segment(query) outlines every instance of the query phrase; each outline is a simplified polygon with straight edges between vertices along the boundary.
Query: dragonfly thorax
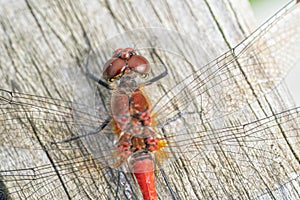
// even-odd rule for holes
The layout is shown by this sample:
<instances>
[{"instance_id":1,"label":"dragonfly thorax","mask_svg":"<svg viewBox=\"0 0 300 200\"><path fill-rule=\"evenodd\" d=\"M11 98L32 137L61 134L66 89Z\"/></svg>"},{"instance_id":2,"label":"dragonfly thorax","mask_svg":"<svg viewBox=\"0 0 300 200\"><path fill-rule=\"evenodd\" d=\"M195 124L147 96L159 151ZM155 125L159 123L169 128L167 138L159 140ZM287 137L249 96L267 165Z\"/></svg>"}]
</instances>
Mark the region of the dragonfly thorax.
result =
<instances>
[{"instance_id":1,"label":"dragonfly thorax","mask_svg":"<svg viewBox=\"0 0 300 200\"><path fill-rule=\"evenodd\" d=\"M138 85L136 81L136 73L132 72L131 72L124 74L118 81L119 85L118 83L117 90L121 90L132 91L136 90L137 87L138 89Z\"/></svg>"}]
</instances>

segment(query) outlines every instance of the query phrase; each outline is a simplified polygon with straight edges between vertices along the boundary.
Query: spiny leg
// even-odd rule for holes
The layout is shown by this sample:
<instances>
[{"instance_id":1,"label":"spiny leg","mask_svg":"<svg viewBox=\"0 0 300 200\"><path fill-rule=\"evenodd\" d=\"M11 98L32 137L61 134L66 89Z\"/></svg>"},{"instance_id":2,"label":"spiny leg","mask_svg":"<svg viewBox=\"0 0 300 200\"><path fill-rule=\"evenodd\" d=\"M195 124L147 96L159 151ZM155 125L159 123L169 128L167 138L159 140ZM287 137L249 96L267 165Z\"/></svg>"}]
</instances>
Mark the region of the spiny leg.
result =
<instances>
[{"instance_id":1,"label":"spiny leg","mask_svg":"<svg viewBox=\"0 0 300 200\"><path fill-rule=\"evenodd\" d=\"M80 135L76 135L71 137L58 142L52 142L51 145L64 143L68 143L68 142L72 141L85 137L92 135L98 134L99 133L110 123L112 119L111 117L107 117L103 123L102 121L102 123L96 130L89 132L85 134Z\"/></svg>"}]
</instances>

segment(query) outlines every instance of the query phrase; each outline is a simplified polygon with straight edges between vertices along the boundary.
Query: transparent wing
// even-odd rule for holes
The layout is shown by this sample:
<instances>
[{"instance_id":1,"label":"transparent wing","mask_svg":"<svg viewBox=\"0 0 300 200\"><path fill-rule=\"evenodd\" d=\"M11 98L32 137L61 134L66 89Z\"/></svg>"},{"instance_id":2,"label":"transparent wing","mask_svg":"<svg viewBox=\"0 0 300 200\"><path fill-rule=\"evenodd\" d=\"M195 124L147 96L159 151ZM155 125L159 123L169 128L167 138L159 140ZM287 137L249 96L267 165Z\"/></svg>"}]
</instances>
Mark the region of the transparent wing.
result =
<instances>
[{"instance_id":1,"label":"transparent wing","mask_svg":"<svg viewBox=\"0 0 300 200\"><path fill-rule=\"evenodd\" d=\"M33 147L32 144L37 142L32 140L29 136L27 140L23 140L27 136L25 135L31 135L26 133L26 129L34 129L43 130L45 137L40 140L41 145L48 145L52 142L58 142L72 135L81 134L78 132L72 132L76 127L85 126L94 126L88 128L96 129L104 120L105 113L102 113L103 117L96 111L91 112L86 105L64 100L32 95L9 91L1 89L1 105L0 103L2 114L2 130L3 134L0 136L8 141L12 137L17 137L21 134L19 144L24 144L27 143L28 147ZM75 119L77 115L80 115L80 121ZM10 131L15 131L16 134L11 134ZM3 139L2 144L5 144ZM57 133L59 129L61 132Z\"/></svg>"},{"instance_id":2,"label":"transparent wing","mask_svg":"<svg viewBox=\"0 0 300 200\"><path fill-rule=\"evenodd\" d=\"M299 150L294 146L299 138L296 132L290 132L291 128L297 132L297 126L291 126L288 119L298 120L298 109L292 110L234 126L226 121L225 125L212 126L211 124L229 113L247 105L271 90L281 81L289 67L295 63L296 56L291 58L286 56L295 55L299 40L297 13L297 6L284 11L283 17L276 17L237 47L189 76L169 91L154 106L154 113L157 117L157 124L165 131L161 133L169 142L169 159L174 164L164 170L169 172L171 188L177 189L180 198L187 194L197 197L228 197L237 198L242 195L252 197L262 194L268 187L273 193L277 190L276 184L293 182L284 175L294 171L297 180L299 160L296 155ZM105 152L111 152L113 140L104 134L99 134L65 144L57 145L51 143L94 130L105 120L106 111L100 90L92 94L97 98L91 99L84 89L76 91L75 96L79 98L72 102L35 96L19 93L13 93L1 90L1 148L6 152L16 152L8 159L20 159L7 166L3 164L0 179L5 182L13 197L38 199L60 198L51 196L57 190L61 198L109 198L119 196L129 199L138 199L133 181L109 168L107 161L114 160L106 156ZM152 51L152 47L159 45L159 40L165 40L164 44L172 45L172 41L178 37L162 37L152 41L153 35L162 35L158 30L152 35L150 30L143 30L140 36L138 31L130 32L119 40L113 39L116 46L132 43L136 38L141 38L138 44L148 44L149 49L139 49L145 57L154 57L152 63L162 63L155 58L156 53L162 53L163 62L169 67L173 62L178 65L194 65L187 56L179 56L177 61L165 51ZM182 193L180 185L190 184L195 191ZM293 35L289 41L270 37L272 31L282 39ZM284 136L281 129L284 124L289 134ZM18 144L9 144L14 137L18 138ZM167 187L165 182L161 181L164 193ZM162 174L158 176L158 181L166 179ZM184 175L184 179L176 179L177 174ZM278 70L273 68L275 62L279 66ZM280 166L288 164L292 164L285 169ZM213 188L214 183L218 188L217 193ZM6 151L5 148L13 148L13 151ZM2 160L7 159L4 152ZM94 147L86 146L92 143ZM199 184L201 190L196 189ZM278 178L276 183L276 173Z\"/></svg>"},{"instance_id":3,"label":"transparent wing","mask_svg":"<svg viewBox=\"0 0 300 200\"><path fill-rule=\"evenodd\" d=\"M278 188L278 183L287 184L295 180L299 182L298 176L299 172L299 154L300 134L298 126L299 120L299 108L284 111L249 123L225 127L218 129L211 127L212 121L201 123L201 116L196 113L183 116L164 127L165 138L169 141L168 146L164 151L170 156L165 162L171 161L171 167L164 168L168 175L170 184L172 188L180 187L180 184L195 184L201 182L201 186L206 190L189 191L189 197L199 197L208 198L214 190L219 198L228 196L237 197L241 195L247 195L250 199L262 195L268 195L267 190L274 194L282 195ZM5 93L2 97L8 104L1 104L2 116L15 115L14 119L22 121L23 127L16 127L8 131L2 130L1 147L5 152L11 152L4 149L13 147L4 142L14 135L21 139L15 150L15 155L10 155L10 158L26 159L27 166L19 167L1 165L1 179L6 185L12 197L20 196L25 198L36 197L44 199L51 197L52 193L61 194L61 198L84 198L88 196L94 198L115 196L117 192L109 188L118 188L122 191L127 191L128 198L135 198L131 192L136 188L132 184L134 180L128 180L120 173L116 173L107 166L105 155L97 157L91 157L80 140L60 145L50 145L51 141L56 141L70 130L77 130L70 128L74 125L70 113L72 108L67 105L71 102L16 93ZM36 138L26 132L26 128L34 128L41 133ZM3 125L11 125L13 118L4 118ZM104 143L98 140L93 142L101 147ZM157 182L163 180L162 174L158 174ZM175 179L179 174L185 174L183 179ZM36 143L35 139L41 141L43 149ZM95 140L94 136L87 136L87 140ZM178 197L183 197L184 193L178 192ZM53 126L47 125L43 124L53 122ZM23 98L29 100L30 104L26 103ZM65 190L57 185L64 185ZM37 102L43 102L40 107ZM16 160L18 164L23 160ZM189 173L178 172L184 170ZM228 182L232 185L227 188ZM95 139L100 138L99 133ZM26 112L20 111L27 108ZM42 130L44 126L47 130ZM62 131L57 133L57 129ZM71 189L76 187L76 191Z\"/></svg>"},{"instance_id":4,"label":"transparent wing","mask_svg":"<svg viewBox=\"0 0 300 200\"><path fill-rule=\"evenodd\" d=\"M116 196L127 198L137 198L138 191L135 186L133 180L128 180L122 173L111 169L115 160L112 155L116 148L112 144L114 139L108 138L105 130L97 136L98 142L97 156L91 156L91 152L87 150L85 140L93 140L93 136L86 137L84 141L79 139L66 143L58 144L58 142L75 135L83 135L85 130L94 130L105 120L96 112L89 112L95 107L62 100L8 91L1 89L0 101L1 99L0 108L1 132L0 136L1 160L0 178L7 189L1 188L2 193L7 190L11 198L32 199L41 198L39 199L59 198L63 199L70 198L78 199L85 198L109 198ZM16 141L13 145L10 141ZM126 194L122 193L128 190ZM56 193L55 197L51 196ZM10 161L6 162L8 158Z\"/></svg>"},{"instance_id":5,"label":"transparent wing","mask_svg":"<svg viewBox=\"0 0 300 200\"><path fill-rule=\"evenodd\" d=\"M191 115L183 116L173 124L164 127L164 133L169 142L169 146L170 160L181 170L188 172L181 182L177 180L175 172L168 169L166 173L173 177L175 181L171 183L179 187L182 185L197 185L200 183L201 190L192 190L187 192L191 198L198 198L202 199L213 198L219 198L223 199L232 198L247 197L247 199L281 199L289 197L295 200L299 195L298 191L300 184L300 136L299 123L300 117L299 108L294 108L283 112L274 114L251 122L238 125L233 125L218 129L211 126L211 122L201 122L201 117L198 115ZM246 111L243 115L247 115ZM241 113L239 117L243 117Z\"/></svg>"},{"instance_id":6,"label":"transparent wing","mask_svg":"<svg viewBox=\"0 0 300 200\"><path fill-rule=\"evenodd\" d=\"M165 95L158 100L153 107L153 112L157 117L158 126L162 126L172 121L177 117L185 113L196 112L201 113L203 120L210 120L214 118L219 118L248 105L274 89L283 79L291 67L295 65L299 59L300 41L300 23L299 19L300 13L299 5L295 5L291 4L282 10L271 19L258 29L250 36L237 46L215 60L203 67L198 67L195 72L186 77L174 87L168 90ZM183 69L192 63L184 58L180 62L168 64L169 65L181 65Z\"/></svg>"}]
</instances>

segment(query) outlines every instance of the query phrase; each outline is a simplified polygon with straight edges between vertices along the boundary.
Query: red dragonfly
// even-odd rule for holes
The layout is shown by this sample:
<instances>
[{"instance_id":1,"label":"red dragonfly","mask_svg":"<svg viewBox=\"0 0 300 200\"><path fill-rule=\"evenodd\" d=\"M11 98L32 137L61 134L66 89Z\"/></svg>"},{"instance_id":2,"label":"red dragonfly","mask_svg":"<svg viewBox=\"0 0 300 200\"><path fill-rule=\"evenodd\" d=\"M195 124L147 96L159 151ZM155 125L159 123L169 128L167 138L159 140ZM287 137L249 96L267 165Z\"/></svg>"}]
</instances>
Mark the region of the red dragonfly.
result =
<instances>
[{"instance_id":1,"label":"red dragonfly","mask_svg":"<svg viewBox=\"0 0 300 200\"><path fill-rule=\"evenodd\" d=\"M1 113L1 141L0 191L14 199L140 199L139 190L133 183L138 182L143 199L268 199L299 198L300 173L299 158L299 107L282 111L274 111L270 108L255 116L251 116L250 111L253 107L261 105L264 95L272 95L275 88L285 75L286 69L296 63L298 57L288 57L284 52L299 41L299 6L296 5L285 9L256 31L236 47L197 71L187 76L157 99L152 108L146 94L150 87L157 87L149 94L149 100L156 96L160 82L168 78L168 62L160 55L159 48L142 49L122 48L115 51L112 58L104 65L103 74L104 82L85 70L86 75L111 91L110 108L107 114L102 89L96 89L94 100L86 87L74 92L75 102L21 93L1 89L0 103ZM161 67L165 71L149 80L144 80L150 72L150 65L152 69ZM269 44L267 40L270 32L278 29L284 27ZM278 70L271 71L274 66L269 67L268 62L279 63ZM294 27L285 27L286 20L293 20ZM272 53L278 50L279 56L273 61ZM282 42L283 36L295 36ZM182 64L191 64L183 58ZM235 116L239 121L232 120L231 115ZM189 189L182 191L186 185L190 185ZM78 83L82 84L81 79L75 79ZM19 143L9 144L16 139ZM137 50L146 53L138 55ZM8 159L17 162L4 162Z\"/></svg>"},{"instance_id":2,"label":"red dragonfly","mask_svg":"<svg viewBox=\"0 0 300 200\"><path fill-rule=\"evenodd\" d=\"M117 166L123 163L128 163L129 170L135 175L137 181L140 186L144 200L155 200L157 197L154 181L154 169L155 157L159 157L161 148L165 147L166 145L163 138L157 138L157 133L152 125L151 110L149 101L141 89L137 84L135 80L137 75L146 76L150 73L150 62L145 58L138 55L134 49L130 48L121 48L114 51L112 58L104 66L103 77L106 81L111 82L115 81L115 79L119 79L119 83L111 98L111 109L112 117L116 127L114 132L117 134L117 146L118 150L117 154L119 161ZM150 84L162 78L167 75L167 70L165 72L143 84ZM97 82L108 89L113 89L106 84L107 83ZM101 126L101 130L102 130L110 119L109 117Z\"/></svg>"}]
</instances>

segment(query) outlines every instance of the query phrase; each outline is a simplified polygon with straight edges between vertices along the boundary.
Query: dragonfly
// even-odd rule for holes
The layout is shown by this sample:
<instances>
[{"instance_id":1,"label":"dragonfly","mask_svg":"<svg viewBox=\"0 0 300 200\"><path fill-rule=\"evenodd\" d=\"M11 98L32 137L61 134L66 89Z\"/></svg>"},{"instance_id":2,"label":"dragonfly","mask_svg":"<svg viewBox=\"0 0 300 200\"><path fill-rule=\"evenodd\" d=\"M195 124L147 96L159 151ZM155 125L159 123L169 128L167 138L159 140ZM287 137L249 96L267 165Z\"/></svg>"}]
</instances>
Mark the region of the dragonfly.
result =
<instances>
[{"instance_id":1,"label":"dragonfly","mask_svg":"<svg viewBox=\"0 0 300 200\"><path fill-rule=\"evenodd\" d=\"M237 46L213 61L184 77L175 85L166 90L162 89L160 84L171 75L172 71L167 69L168 75L158 80L154 76L148 81L142 78L138 82L148 94L152 104L151 113L154 129L165 142L162 146L163 152L153 167L156 172L155 179L158 199L281 199L286 198L297 199L299 184L299 111L299 107L278 111L268 107L261 113L251 115L250 111L257 106L262 106L264 97L275 93L274 88L280 84L288 69L297 62L296 51L287 47L297 48L299 26L299 6L291 4L276 15ZM124 165L116 165L120 159L120 155L116 154L117 142L117 123L107 119L114 118L113 112L109 108L103 88L88 89L83 86L90 84L96 85L95 80L108 87L105 82L90 74L88 69L91 63L84 69L90 80L84 76L73 75L82 89L74 90L74 101L1 89L0 103L1 113L1 161L0 178L1 192L15 199L47 199L51 198L64 199L141 199L139 188L135 185L136 179ZM134 48L144 57L148 59L152 69L170 68L171 63L175 61L183 66L194 65L186 55L176 54L156 47L160 44L155 40L163 37L165 43L169 43L168 38L183 38L173 32L144 29L139 33L145 35L150 47ZM185 185L191 185L187 191L182 191ZM271 41L272 33L279 30ZM19 158L12 162L6 161L14 158ZM139 34L135 31L127 35ZM10 141L19 141L11 145ZM278 68L273 69L276 62Z\"/></svg>"}]
</instances>

